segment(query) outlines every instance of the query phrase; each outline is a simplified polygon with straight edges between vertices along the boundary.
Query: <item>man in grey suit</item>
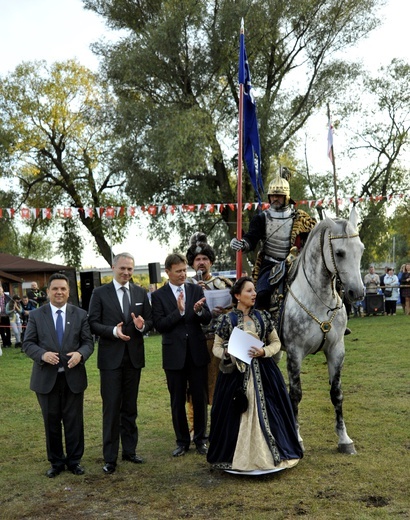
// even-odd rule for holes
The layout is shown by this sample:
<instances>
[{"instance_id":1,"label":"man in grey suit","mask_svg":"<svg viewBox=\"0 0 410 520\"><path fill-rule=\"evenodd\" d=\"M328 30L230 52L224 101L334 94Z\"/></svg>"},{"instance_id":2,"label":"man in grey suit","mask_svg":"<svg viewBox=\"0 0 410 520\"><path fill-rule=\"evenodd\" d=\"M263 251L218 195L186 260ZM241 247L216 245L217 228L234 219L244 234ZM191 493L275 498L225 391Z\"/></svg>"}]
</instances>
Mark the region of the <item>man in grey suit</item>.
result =
<instances>
[{"instance_id":1,"label":"man in grey suit","mask_svg":"<svg viewBox=\"0 0 410 520\"><path fill-rule=\"evenodd\" d=\"M34 361L30 385L31 390L35 391L42 411L45 426L47 455L52 467L45 474L50 478L57 476L66 466L75 475L84 475L84 469L80 464L84 449L84 435L83 410L84 392L87 386L87 377L84 363L91 355L94 349L93 340L85 311L67 303L69 296L69 280L64 274L56 273L51 276L48 282L47 294L50 302L30 313L22 349ZM62 434L62 425L64 425L66 456L64 452Z\"/></svg>"},{"instance_id":2,"label":"man in grey suit","mask_svg":"<svg viewBox=\"0 0 410 520\"><path fill-rule=\"evenodd\" d=\"M163 366L166 376L170 397L172 418L176 439L177 446L173 453L174 457L184 456L189 449L190 443L190 436L185 406L188 387L192 398L195 430L194 438L197 454L206 455L207 449L205 438L207 411L207 367L210 360L207 348L206 338L201 326L211 323L211 313L206 303L202 286L185 283L187 276L187 262L185 257L179 253L169 254L165 261L165 270L169 279L169 283L152 293L152 304L155 329L162 334L162 344Z\"/></svg>"},{"instance_id":3,"label":"man in grey suit","mask_svg":"<svg viewBox=\"0 0 410 520\"><path fill-rule=\"evenodd\" d=\"M89 321L92 333L99 337L98 362L103 410L103 452L105 464L103 470L105 474L113 474L116 470L120 436L122 447L122 459L134 463L142 463L143 459L135 453L138 441L137 414L137 401L141 370L145 366L144 335L152 328L151 307L145 290L131 282L134 269L134 257L128 253L122 253L114 257L113 264L114 280L110 283L94 289L89 306Z\"/></svg>"}]
</instances>

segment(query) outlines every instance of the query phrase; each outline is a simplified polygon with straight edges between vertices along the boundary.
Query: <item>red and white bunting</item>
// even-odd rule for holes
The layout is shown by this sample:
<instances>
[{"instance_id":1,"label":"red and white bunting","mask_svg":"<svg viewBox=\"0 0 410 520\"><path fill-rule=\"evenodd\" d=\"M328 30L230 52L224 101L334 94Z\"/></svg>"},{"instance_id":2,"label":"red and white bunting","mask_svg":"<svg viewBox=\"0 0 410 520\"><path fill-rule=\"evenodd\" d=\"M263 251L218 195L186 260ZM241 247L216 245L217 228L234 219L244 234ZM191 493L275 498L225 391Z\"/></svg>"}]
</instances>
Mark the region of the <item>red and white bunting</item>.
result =
<instances>
[{"instance_id":1,"label":"red and white bunting","mask_svg":"<svg viewBox=\"0 0 410 520\"><path fill-rule=\"evenodd\" d=\"M89 208L63 207L47 208L37 208L23 207L18 209L10 208L0 208L0 219L20 217L25 220L36 218L49 219L53 218L70 219L83 215L91 219L96 215L101 218L111 219L126 216L134 218L144 215L156 216L162 213L172 215L177 212L182 213L192 212L201 213L221 213L225 210L235 211L238 207L237 203L203 203L199 204L164 205L132 206L127 207L116 206ZM338 198L338 206L371 202L375 203L410 200L410 193L395 194L360 197L350 196ZM334 198L330 197L313 200L302 200L296 201L296 206L308 206L309 208L334 206ZM258 202L245 202L242 206L242 211L250 211L258 208ZM269 202L264 202L261 206L262 211L269 208Z\"/></svg>"}]
</instances>

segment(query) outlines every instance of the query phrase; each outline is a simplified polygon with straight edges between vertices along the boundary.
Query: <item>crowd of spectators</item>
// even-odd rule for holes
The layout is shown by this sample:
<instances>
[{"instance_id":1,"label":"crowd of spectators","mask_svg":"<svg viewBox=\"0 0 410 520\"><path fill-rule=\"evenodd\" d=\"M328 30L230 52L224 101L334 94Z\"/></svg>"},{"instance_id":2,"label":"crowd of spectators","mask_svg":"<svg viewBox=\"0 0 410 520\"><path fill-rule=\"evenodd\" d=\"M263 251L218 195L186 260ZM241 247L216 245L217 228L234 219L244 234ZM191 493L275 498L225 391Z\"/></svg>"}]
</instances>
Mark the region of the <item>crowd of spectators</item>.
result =
<instances>
[{"instance_id":1,"label":"crowd of spectators","mask_svg":"<svg viewBox=\"0 0 410 520\"><path fill-rule=\"evenodd\" d=\"M366 315L377 314L383 314L389 316L396 315L398 305L402 305L403 313L410 316L410 263L402 265L397 275L394 268L390 266L385 266L383 274L377 274L374 264L370 266L368 271L363 278L363 282L365 290L365 296L364 300L353 304L351 310L354 317L362 317ZM381 304L375 310L373 302L380 302ZM350 308L348 311L350 318Z\"/></svg>"}]
</instances>

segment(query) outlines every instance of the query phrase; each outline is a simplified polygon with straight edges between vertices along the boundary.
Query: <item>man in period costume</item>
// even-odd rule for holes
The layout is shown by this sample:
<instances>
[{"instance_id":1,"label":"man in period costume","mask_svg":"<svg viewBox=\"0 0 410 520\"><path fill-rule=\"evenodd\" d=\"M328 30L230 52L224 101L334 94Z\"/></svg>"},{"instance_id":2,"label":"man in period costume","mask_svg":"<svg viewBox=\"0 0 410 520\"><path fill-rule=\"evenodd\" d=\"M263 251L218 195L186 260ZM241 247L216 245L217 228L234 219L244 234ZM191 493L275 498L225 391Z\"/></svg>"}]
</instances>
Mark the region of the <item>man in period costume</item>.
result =
<instances>
[{"instance_id":1,"label":"man in period costume","mask_svg":"<svg viewBox=\"0 0 410 520\"><path fill-rule=\"evenodd\" d=\"M190 238L190 246L186 254L188 265L195 270L196 274L191 278L187 278L187 283L192 283L200 285L204 290L205 297L212 290L220 290L229 289L233 285L232 281L225 277L221 276L212 276L211 269L215 261L215 253L207 241L207 236L203 233L197 232ZM209 324L202 327L207 339L207 346L211 361L208 366L208 404L212 406L213 395L219 368L219 362L221 361L213 356L212 351L215 335L215 323L216 319L221 313L226 312L226 308L218 305L210 309L212 314L212 320ZM191 437L193 430L193 414L192 401L189 395L188 406L188 418L190 423Z\"/></svg>"}]
</instances>

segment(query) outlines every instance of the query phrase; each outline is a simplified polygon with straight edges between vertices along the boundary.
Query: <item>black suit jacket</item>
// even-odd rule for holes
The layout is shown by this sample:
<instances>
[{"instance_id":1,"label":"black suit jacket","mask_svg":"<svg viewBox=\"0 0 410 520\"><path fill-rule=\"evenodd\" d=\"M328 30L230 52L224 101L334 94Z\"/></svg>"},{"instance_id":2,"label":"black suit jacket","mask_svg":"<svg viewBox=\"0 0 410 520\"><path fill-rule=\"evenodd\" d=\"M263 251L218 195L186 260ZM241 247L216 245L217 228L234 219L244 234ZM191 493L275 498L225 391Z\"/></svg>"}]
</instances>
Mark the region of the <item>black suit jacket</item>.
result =
<instances>
[{"instance_id":1,"label":"black suit jacket","mask_svg":"<svg viewBox=\"0 0 410 520\"><path fill-rule=\"evenodd\" d=\"M43 394L49 393L53 388L57 379L58 365L51 365L42 361L41 356L48 351L59 352L64 369L68 386L73 393L81 393L87 388L87 377L84 362L93 354L94 344L87 318L86 311L67 303L66 314L66 320L62 346L60 351L50 304L47 304L30 312L27 328L24 336L23 351L34 361L30 385L31 390ZM83 361L70 370L67 365L69 358L66 354L77 350L82 355Z\"/></svg>"},{"instance_id":2,"label":"black suit jacket","mask_svg":"<svg viewBox=\"0 0 410 520\"><path fill-rule=\"evenodd\" d=\"M92 333L99 337L98 364L98 369L117 369L120 365L124 356L125 346L128 345L128 353L133 366L137 368L145 367L145 359L143 335L152 328L152 313L146 290L131 283L129 284L131 301L130 310L136 316L140 315L144 318L145 326L143 333L136 329L131 316L124 323L122 329L123 333L131 338L128 343L114 336L113 329L119 323L124 321L124 317L122 311L113 282L94 289L92 294L89 307L89 321Z\"/></svg>"},{"instance_id":3,"label":"black suit jacket","mask_svg":"<svg viewBox=\"0 0 410 520\"><path fill-rule=\"evenodd\" d=\"M185 306L185 315L181 316L176 299L171 287L167 284L151 294L154 325L155 329L162 334L163 369L178 370L183 368L185 363L187 348L190 348L192 359L196 366L202 366L208 364L210 360L207 348L206 338L201 325L206 325L211 321L212 315L206 303L203 307L201 315L197 315L193 310L194 304L204 296L203 288L194 284L185 284L186 301Z\"/></svg>"}]
</instances>

